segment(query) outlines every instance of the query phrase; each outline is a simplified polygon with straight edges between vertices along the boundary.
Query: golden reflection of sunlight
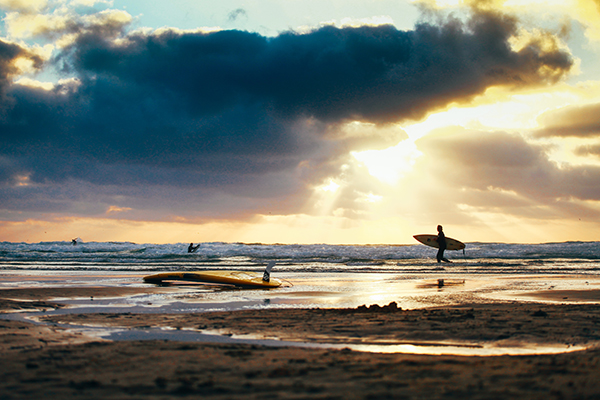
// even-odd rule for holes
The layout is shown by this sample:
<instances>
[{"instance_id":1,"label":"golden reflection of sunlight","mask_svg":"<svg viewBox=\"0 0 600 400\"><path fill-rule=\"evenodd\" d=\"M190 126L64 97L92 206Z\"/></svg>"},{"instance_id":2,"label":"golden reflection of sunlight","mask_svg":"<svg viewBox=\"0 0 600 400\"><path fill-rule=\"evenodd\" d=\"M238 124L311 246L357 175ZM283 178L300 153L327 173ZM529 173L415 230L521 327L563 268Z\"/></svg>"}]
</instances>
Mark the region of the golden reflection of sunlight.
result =
<instances>
[{"instance_id":1,"label":"golden reflection of sunlight","mask_svg":"<svg viewBox=\"0 0 600 400\"><path fill-rule=\"evenodd\" d=\"M385 296L380 294L375 294L377 295L372 295L368 297L368 303L371 304L378 303L386 300ZM384 303L383 305L385 305Z\"/></svg>"},{"instance_id":2,"label":"golden reflection of sunlight","mask_svg":"<svg viewBox=\"0 0 600 400\"><path fill-rule=\"evenodd\" d=\"M370 174L385 183L394 184L405 174L411 171L416 160L421 154L417 149L413 141L409 140L402 142L395 146L384 150L372 150L360 152L353 152L351 153L357 160L365 165Z\"/></svg>"}]
</instances>

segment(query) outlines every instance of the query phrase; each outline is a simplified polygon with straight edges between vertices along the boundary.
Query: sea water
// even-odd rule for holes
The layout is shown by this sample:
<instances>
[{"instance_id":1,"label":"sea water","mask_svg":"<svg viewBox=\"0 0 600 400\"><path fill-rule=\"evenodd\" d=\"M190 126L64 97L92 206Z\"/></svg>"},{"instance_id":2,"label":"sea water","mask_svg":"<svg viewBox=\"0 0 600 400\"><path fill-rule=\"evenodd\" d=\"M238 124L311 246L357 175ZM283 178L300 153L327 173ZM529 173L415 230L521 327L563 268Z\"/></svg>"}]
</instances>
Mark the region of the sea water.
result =
<instances>
[{"instance_id":1,"label":"sea water","mask_svg":"<svg viewBox=\"0 0 600 400\"><path fill-rule=\"evenodd\" d=\"M275 261L277 272L349 273L356 272L364 273L401 272L405 274L420 274L436 271L440 265L435 261L436 249L422 245L364 245L225 243L221 242L201 243L196 252L187 253L187 243L169 244L140 244L125 242L79 242L76 246L69 242L18 243L2 242L0 246L0 270L5 271L138 271L149 272L202 270L213 269L262 270L269 261ZM538 244L467 243L465 251L446 251L446 256L453 260L452 269L454 274L468 273L495 274L600 274L600 242L565 242Z\"/></svg>"},{"instance_id":2,"label":"sea water","mask_svg":"<svg viewBox=\"0 0 600 400\"><path fill-rule=\"evenodd\" d=\"M354 307L365 304L386 305L393 301L403 308L484 301L508 295L514 297L525 291L596 289L600 288L600 242L573 242L534 244L466 243L466 251L447 251L446 255L454 263L436 263L436 249L422 245L360 245L235 243L213 242L201 243L196 252L187 253L188 244L139 244L127 242L80 242L75 246L70 242L0 243L0 289L48 286L143 286L143 276L163 272L175 271L240 270L262 272L270 261L276 261L271 276L284 280L285 284L279 289L268 291L225 290L221 287L178 283L178 294L142 295L121 299L119 305L158 309L169 312L207 311L265 307ZM104 300L96 299L92 302L77 300L78 306L100 306ZM115 306L115 301L106 301L105 306Z\"/></svg>"}]
</instances>

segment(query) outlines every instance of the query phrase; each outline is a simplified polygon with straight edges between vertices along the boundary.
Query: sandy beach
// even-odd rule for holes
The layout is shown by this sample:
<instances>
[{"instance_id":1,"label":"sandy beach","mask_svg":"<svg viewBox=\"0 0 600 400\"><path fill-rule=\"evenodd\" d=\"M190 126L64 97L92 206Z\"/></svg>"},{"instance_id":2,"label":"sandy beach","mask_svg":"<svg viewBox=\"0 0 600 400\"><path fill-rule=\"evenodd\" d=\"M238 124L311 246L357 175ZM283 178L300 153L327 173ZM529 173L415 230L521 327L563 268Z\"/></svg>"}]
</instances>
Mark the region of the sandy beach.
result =
<instances>
[{"instance_id":1,"label":"sandy beach","mask_svg":"<svg viewBox=\"0 0 600 400\"><path fill-rule=\"evenodd\" d=\"M67 306L56 299L90 296L90 287L78 288L32 288L0 290L0 309L4 315L33 315L32 310L47 311L35 314L31 321L0 319L0 349L2 356L0 394L3 399L47 398L60 399L83 398L89 399L116 398L120 399L194 397L221 399L256 398L301 399L399 399L403 398L548 399L591 399L600 397L600 382L597 378L600 363L600 290L542 291L530 293L534 301L478 303L405 310L392 303L386 306L366 305L353 308L271 309L197 313L71 313L51 314L50 310L63 310ZM275 339L298 343L339 345L335 348L260 345L241 343L208 343L156 340L111 341L88 335L75 328L84 326L132 330L158 329L185 332L205 332L235 338ZM410 354L350 350L351 345L382 346L402 343L411 346L500 347L536 349L543 354L547 346L554 346L555 354L476 356ZM97 289L93 296L130 296L137 293L177 289L154 287ZM541 302L558 297L572 299L568 304Z\"/></svg>"}]
</instances>

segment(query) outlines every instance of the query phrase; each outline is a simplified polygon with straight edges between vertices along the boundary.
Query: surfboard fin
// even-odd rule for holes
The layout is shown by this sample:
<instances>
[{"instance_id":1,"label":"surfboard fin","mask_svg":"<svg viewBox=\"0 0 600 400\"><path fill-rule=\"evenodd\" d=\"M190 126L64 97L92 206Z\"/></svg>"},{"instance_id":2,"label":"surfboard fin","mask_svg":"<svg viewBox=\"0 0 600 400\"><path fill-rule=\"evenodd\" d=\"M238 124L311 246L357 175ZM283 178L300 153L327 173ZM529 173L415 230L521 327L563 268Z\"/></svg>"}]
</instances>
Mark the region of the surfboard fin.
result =
<instances>
[{"instance_id":1,"label":"surfboard fin","mask_svg":"<svg viewBox=\"0 0 600 400\"><path fill-rule=\"evenodd\" d=\"M270 280L270 272L273 267L276 263L275 261L270 261L267 266L264 272L262 280L266 282L269 282Z\"/></svg>"}]
</instances>

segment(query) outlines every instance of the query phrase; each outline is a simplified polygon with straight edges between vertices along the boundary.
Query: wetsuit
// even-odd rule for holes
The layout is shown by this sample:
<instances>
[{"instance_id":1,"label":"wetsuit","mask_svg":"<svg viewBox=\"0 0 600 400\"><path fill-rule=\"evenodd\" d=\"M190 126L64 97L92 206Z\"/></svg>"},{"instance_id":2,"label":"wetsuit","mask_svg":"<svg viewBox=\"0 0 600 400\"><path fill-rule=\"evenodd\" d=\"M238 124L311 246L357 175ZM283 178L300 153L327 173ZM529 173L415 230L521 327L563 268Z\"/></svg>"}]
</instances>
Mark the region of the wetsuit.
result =
<instances>
[{"instance_id":1,"label":"wetsuit","mask_svg":"<svg viewBox=\"0 0 600 400\"><path fill-rule=\"evenodd\" d=\"M450 261L445 258L444 257L444 251L446 250L447 246L445 235L441 230L438 234L436 241L438 242L439 248L437 255L437 259L438 263L442 261L444 261L448 262Z\"/></svg>"}]
</instances>

